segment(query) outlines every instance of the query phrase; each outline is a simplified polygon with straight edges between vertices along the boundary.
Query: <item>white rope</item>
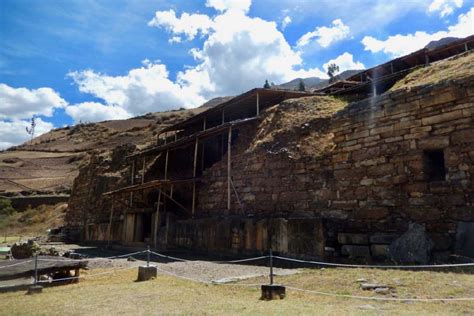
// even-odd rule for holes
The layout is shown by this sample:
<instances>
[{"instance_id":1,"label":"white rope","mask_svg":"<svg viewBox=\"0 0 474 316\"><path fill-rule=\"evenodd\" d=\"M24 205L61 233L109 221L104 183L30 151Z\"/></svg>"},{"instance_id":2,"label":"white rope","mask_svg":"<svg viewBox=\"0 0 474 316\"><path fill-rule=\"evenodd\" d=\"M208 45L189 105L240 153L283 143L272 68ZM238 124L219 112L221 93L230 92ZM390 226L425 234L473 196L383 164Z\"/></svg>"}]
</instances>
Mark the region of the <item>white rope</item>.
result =
<instances>
[{"instance_id":1,"label":"white rope","mask_svg":"<svg viewBox=\"0 0 474 316\"><path fill-rule=\"evenodd\" d=\"M156 252L150 251L150 253L155 255L161 257L173 260L185 262L191 261L192 260L188 260L175 257L169 256L162 254Z\"/></svg>"},{"instance_id":2,"label":"white rope","mask_svg":"<svg viewBox=\"0 0 474 316\"><path fill-rule=\"evenodd\" d=\"M379 297L375 297L361 296L342 294L330 293L311 290L307 290L288 286L286 288L297 291L304 292L325 296L337 297L357 299L366 300L389 301L417 301L421 302L450 301L474 301L474 297L472 298L409 298Z\"/></svg>"},{"instance_id":3,"label":"white rope","mask_svg":"<svg viewBox=\"0 0 474 316\"><path fill-rule=\"evenodd\" d=\"M118 268L111 271L107 271L99 273L88 275L81 276L75 277L69 277L57 279L50 280L38 281L38 283L48 283L64 281L78 279L82 279L99 276L101 275L112 274L118 271L121 271L133 269L138 268L135 266L131 267Z\"/></svg>"},{"instance_id":4,"label":"white rope","mask_svg":"<svg viewBox=\"0 0 474 316\"><path fill-rule=\"evenodd\" d=\"M256 261L262 259L268 258L270 256L266 255L268 256L264 256L249 258L235 260L225 261L206 261L204 262L213 263L238 263L243 262ZM151 253L158 256L174 260L185 262L197 261L199 260L189 260L175 257L169 256L155 252L151 251L149 252Z\"/></svg>"},{"instance_id":5,"label":"white rope","mask_svg":"<svg viewBox=\"0 0 474 316\"><path fill-rule=\"evenodd\" d=\"M3 269L15 266L26 264L31 262L34 260L26 260L28 261L24 261L16 263L9 265L4 266L0 266L0 269Z\"/></svg>"},{"instance_id":6,"label":"white rope","mask_svg":"<svg viewBox=\"0 0 474 316\"><path fill-rule=\"evenodd\" d=\"M462 267L467 267L474 266L474 263L451 264L429 265L367 265L345 264L333 263L314 261L309 261L278 256L273 256L273 258L278 259L295 262L302 263L306 263L327 266L341 267L360 268L374 268L397 269L412 269L421 268L419 269L428 268L439 268Z\"/></svg>"}]
</instances>

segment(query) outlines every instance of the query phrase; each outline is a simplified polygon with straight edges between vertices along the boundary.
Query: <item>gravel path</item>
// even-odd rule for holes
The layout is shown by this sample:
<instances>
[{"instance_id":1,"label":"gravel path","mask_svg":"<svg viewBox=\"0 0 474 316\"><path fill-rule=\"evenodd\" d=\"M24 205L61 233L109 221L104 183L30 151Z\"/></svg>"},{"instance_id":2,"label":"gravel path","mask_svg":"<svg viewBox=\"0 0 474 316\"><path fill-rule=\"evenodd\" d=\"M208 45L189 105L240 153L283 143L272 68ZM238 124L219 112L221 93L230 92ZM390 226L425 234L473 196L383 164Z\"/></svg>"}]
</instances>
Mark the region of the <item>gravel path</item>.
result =
<instances>
[{"instance_id":1,"label":"gravel path","mask_svg":"<svg viewBox=\"0 0 474 316\"><path fill-rule=\"evenodd\" d=\"M162 271L158 271L159 274L170 274L205 282L224 283L234 282L240 280L264 276L268 276L269 272L269 268L264 266L260 266L244 264L235 264L217 263L196 260L194 261L164 263L160 262L152 262L151 264L156 266ZM89 269L112 269L144 265L147 263L143 260L129 261L126 259L97 259L89 261ZM287 275L299 273L300 269L290 269L274 268L274 275Z\"/></svg>"}]
</instances>

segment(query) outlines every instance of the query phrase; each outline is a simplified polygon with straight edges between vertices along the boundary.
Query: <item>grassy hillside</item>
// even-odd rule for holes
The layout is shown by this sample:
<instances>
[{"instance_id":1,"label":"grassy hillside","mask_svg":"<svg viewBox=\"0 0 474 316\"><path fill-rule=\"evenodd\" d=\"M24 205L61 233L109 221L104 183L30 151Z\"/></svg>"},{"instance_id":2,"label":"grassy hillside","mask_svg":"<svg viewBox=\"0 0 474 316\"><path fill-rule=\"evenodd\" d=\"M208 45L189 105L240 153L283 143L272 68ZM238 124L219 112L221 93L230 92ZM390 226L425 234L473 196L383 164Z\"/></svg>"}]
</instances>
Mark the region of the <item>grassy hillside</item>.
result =
<instances>
[{"instance_id":1,"label":"grassy hillside","mask_svg":"<svg viewBox=\"0 0 474 316\"><path fill-rule=\"evenodd\" d=\"M147 114L139 117L125 120L117 120L75 125L53 130L19 146L12 148L7 151L0 152L0 193L64 192L68 192L71 188L74 179L78 174L78 168L88 160L88 152L93 151L105 152L123 144L132 143L141 148L152 145L156 142L156 136L160 130L169 125L177 123L205 110L205 108L200 108Z\"/></svg>"}]
</instances>

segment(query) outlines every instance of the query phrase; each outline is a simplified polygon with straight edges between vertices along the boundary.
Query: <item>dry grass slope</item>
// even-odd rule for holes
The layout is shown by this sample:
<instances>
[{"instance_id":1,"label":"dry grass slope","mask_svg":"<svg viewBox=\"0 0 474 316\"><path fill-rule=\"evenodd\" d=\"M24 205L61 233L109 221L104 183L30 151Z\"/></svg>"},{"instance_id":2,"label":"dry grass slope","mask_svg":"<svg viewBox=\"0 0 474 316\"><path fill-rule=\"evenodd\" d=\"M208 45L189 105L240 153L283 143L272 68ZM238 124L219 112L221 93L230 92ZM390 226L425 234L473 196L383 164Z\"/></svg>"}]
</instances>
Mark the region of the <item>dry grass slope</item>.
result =
<instances>
[{"instance_id":1,"label":"dry grass slope","mask_svg":"<svg viewBox=\"0 0 474 316\"><path fill-rule=\"evenodd\" d=\"M11 315L62 315L66 314L83 315L95 314L100 315L120 314L131 315L170 314L251 315L361 315L386 313L392 315L450 315L471 314L474 307L472 302L386 302L319 296L309 293L288 290L286 299L279 301L259 301L260 291L258 287L249 287L226 285L207 285L160 275L155 280L144 282L134 282L138 272L134 269L88 279L77 284L48 288L40 295L25 297L23 292L0 294L0 314ZM393 271L350 269L339 269L311 270L307 269L304 273L285 277L277 277L276 282L289 286L332 293L384 297L384 296L361 290L356 280L360 278L373 279L396 286L398 297L474 297L474 275L468 274L433 272ZM267 278L245 280L238 284L268 283ZM90 270L85 274L96 274L104 270Z\"/></svg>"},{"instance_id":2,"label":"dry grass slope","mask_svg":"<svg viewBox=\"0 0 474 316\"><path fill-rule=\"evenodd\" d=\"M455 79L462 79L474 75L474 52L470 51L469 52L444 60L433 63L426 67L420 68L412 72L395 84L390 90L393 91L401 89L407 89L416 86L434 84Z\"/></svg>"},{"instance_id":3,"label":"dry grass slope","mask_svg":"<svg viewBox=\"0 0 474 316\"><path fill-rule=\"evenodd\" d=\"M283 150L293 158L298 158L302 156L309 156L318 157L333 149L333 135L326 131L334 114L341 110L348 104L343 101L329 96L314 96L287 100L266 110L263 114L263 122L259 125L257 134L250 149L263 148L272 152L280 152Z\"/></svg>"}]
</instances>

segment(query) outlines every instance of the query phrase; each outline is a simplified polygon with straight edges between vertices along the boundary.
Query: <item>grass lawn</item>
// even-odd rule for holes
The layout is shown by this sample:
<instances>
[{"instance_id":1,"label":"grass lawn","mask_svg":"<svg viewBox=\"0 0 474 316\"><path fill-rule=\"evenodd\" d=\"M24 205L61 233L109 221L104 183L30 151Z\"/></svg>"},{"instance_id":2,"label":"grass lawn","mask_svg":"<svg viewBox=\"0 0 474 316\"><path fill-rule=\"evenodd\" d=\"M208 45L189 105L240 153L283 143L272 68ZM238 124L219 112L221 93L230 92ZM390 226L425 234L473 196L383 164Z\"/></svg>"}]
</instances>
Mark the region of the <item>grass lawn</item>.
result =
<instances>
[{"instance_id":1,"label":"grass lawn","mask_svg":"<svg viewBox=\"0 0 474 316\"><path fill-rule=\"evenodd\" d=\"M20 241L20 236L0 236L0 245L11 244ZM27 240L27 238L23 237L22 238L23 241Z\"/></svg>"},{"instance_id":2,"label":"grass lawn","mask_svg":"<svg viewBox=\"0 0 474 316\"><path fill-rule=\"evenodd\" d=\"M204 314L233 315L237 314L264 315L280 314L284 315L307 314L330 315L365 314L430 314L447 315L472 314L474 310L474 302L385 302L320 296L309 293L287 290L287 296L284 300L267 302L259 300L260 292L259 287L247 287L232 285L208 285L161 275L155 280L144 282L134 282L137 276L137 269L119 271L114 274L85 279L76 284L45 288L42 294L27 297L23 291L0 294L0 314L11 315L44 315L83 314L108 315L115 314L147 315L152 314ZM422 272L388 270L336 269L312 270L308 269L299 274L281 277L276 277L276 282L290 286L341 294L385 297L381 295L359 289L357 279L364 278L395 286L397 297L403 298L412 297L474 297L474 275L449 272ZM268 282L265 278L242 281L237 284ZM92 270L85 273L93 274L101 272L101 270Z\"/></svg>"}]
</instances>

